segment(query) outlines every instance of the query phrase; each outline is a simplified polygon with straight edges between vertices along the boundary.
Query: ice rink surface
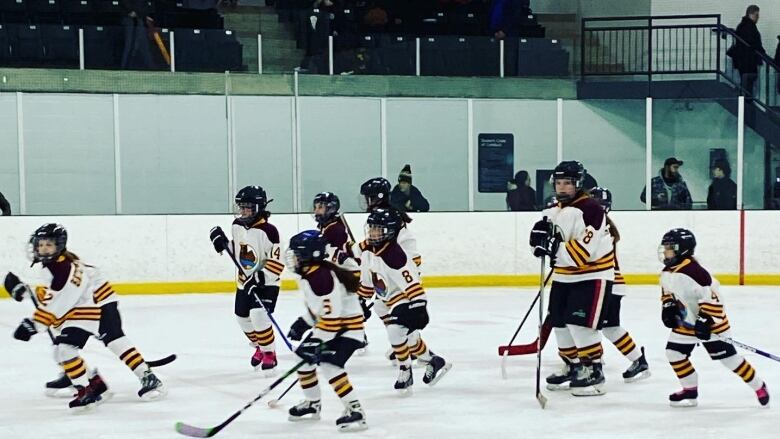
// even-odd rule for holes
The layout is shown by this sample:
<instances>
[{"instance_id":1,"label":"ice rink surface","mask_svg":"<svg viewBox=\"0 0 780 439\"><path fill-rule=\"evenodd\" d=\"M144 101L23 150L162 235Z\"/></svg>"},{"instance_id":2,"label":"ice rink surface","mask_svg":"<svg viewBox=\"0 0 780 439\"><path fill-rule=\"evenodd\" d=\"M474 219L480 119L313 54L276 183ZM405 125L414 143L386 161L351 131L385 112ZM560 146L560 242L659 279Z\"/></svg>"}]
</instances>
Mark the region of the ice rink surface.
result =
<instances>
[{"instance_id":1,"label":"ice rink surface","mask_svg":"<svg viewBox=\"0 0 780 439\"><path fill-rule=\"evenodd\" d=\"M632 287L623 302L623 322L638 344L645 346L653 376L633 384L624 384L620 375L629 362L605 339L606 396L577 399L567 393L545 392L549 399L546 411L540 409L534 397L535 355L508 357L508 380L501 380L497 345L506 344L534 296L534 288L429 289L431 323L422 334L429 347L455 364L452 370L433 389L422 383L423 368L415 367L414 396L400 398L392 388L397 372L382 356L389 344L380 322L374 315L366 327L371 344L366 355L354 357L348 365L349 376L365 409L370 429L352 436L372 438L562 438L577 437L620 438L780 438L780 418L775 408L761 409L752 390L722 364L711 361L702 348L695 349L692 360L699 373L699 408L675 409L668 406L667 395L680 387L663 353L668 331L660 322L659 287ZM139 401L135 393L140 385L134 375L97 340L90 340L83 356L89 367L98 367L115 396L88 414L74 415L67 408L67 400L44 397L43 384L59 375L47 334L39 334L26 344L10 337L19 320L32 314L30 302L0 301L0 381L5 392L0 404L0 438L181 438L174 430L176 420L204 427L215 426L256 395L274 379L261 377L248 365L252 350L233 318L232 295L124 296L120 303L125 332L148 360L176 352L178 361L155 370L170 391L166 400L149 403ZM216 436L228 438L338 437L334 422L343 409L329 385L320 380L323 394L322 421L296 424L287 421L287 409L303 397L297 386L275 410L266 405L286 387L285 383ZM780 355L780 289L772 287L722 287L735 339ZM774 404L780 404L780 363L745 353L769 387ZM282 293L275 316L285 330L304 309L299 293ZM543 377L559 367L553 336L543 354ZM515 343L528 343L535 339L537 319L534 312ZM277 336L281 371L297 362Z\"/></svg>"}]
</instances>

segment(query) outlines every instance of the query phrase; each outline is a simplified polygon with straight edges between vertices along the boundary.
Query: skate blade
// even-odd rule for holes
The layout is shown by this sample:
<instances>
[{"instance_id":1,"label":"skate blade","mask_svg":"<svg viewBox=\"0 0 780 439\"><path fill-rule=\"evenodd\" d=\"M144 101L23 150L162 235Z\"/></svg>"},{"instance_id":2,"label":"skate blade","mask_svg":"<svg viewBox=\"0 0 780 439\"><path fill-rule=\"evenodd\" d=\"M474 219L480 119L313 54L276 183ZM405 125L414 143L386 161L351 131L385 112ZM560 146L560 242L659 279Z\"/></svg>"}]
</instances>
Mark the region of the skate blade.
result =
<instances>
[{"instance_id":1,"label":"skate blade","mask_svg":"<svg viewBox=\"0 0 780 439\"><path fill-rule=\"evenodd\" d=\"M297 417L290 415L288 417L288 421L295 422L296 422L319 421L321 418L320 414L316 414L306 415L298 417Z\"/></svg>"},{"instance_id":2,"label":"skate blade","mask_svg":"<svg viewBox=\"0 0 780 439\"><path fill-rule=\"evenodd\" d=\"M339 432L345 433L361 431L366 430L368 427L366 422L367 421L364 420L355 422L352 423L339 425L338 428Z\"/></svg>"},{"instance_id":3,"label":"skate blade","mask_svg":"<svg viewBox=\"0 0 780 439\"><path fill-rule=\"evenodd\" d=\"M568 382L561 384L554 384L548 383L546 384L546 388L547 390L555 392L560 391L567 391L571 390Z\"/></svg>"},{"instance_id":4,"label":"skate blade","mask_svg":"<svg viewBox=\"0 0 780 439\"><path fill-rule=\"evenodd\" d=\"M73 407L69 407L70 411L73 415L82 415L90 413L96 409L98 405L103 404L101 403L105 401L102 397L95 402L85 406Z\"/></svg>"},{"instance_id":5,"label":"skate blade","mask_svg":"<svg viewBox=\"0 0 780 439\"><path fill-rule=\"evenodd\" d=\"M396 390L401 397L408 397L412 396L413 392L413 390L411 386L403 389L396 389Z\"/></svg>"},{"instance_id":6,"label":"skate blade","mask_svg":"<svg viewBox=\"0 0 780 439\"><path fill-rule=\"evenodd\" d=\"M628 378L624 378L624 382L627 383L631 383L639 381L650 377L651 375L650 371L646 370L637 375L633 377Z\"/></svg>"},{"instance_id":7,"label":"skate blade","mask_svg":"<svg viewBox=\"0 0 780 439\"><path fill-rule=\"evenodd\" d=\"M78 391L73 387L69 387L67 388L54 389L52 388L46 388L44 393L47 397L56 398L62 398L73 397Z\"/></svg>"},{"instance_id":8,"label":"skate blade","mask_svg":"<svg viewBox=\"0 0 780 439\"><path fill-rule=\"evenodd\" d=\"M676 401L670 401L670 405L671 407L680 408L689 408L696 407L698 404L697 400L693 399L684 399L686 400Z\"/></svg>"},{"instance_id":9,"label":"skate blade","mask_svg":"<svg viewBox=\"0 0 780 439\"><path fill-rule=\"evenodd\" d=\"M277 371L275 367L271 369L260 370L263 376L263 377L267 378L274 377L277 373Z\"/></svg>"},{"instance_id":10,"label":"skate blade","mask_svg":"<svg viewBox=\"0 0 780 439\"><path fill-rule=\"evenodd\" d=\"M428 383L427 384L432 387L433 386L452 368L452 363L446 363L439 371L435 377Z\"/></svg>"},{"instance_id":11,"label":"skate blade","mask_svg":"<svg viewBox=\"0 0 780 439\"><path fill-rule=\"evenodd\" d=\"M600 396L606 393L603 388L603 385L590 385L592 386L572 388L570 393L574 396L582 397L595 396Z\"/></svg>"},{"instance_id":12,"label":"skate blade","mask_svg":"<svg viewBox=\"0 0 780 439\"><path fill-rule=\"evenodd\" d=\"M164 398L167 394L167 390L162 386L161 386L156 389L151 390L138 397L143 401L146 402L151 402L160 400Z\"/></svg>"}]
</instances>

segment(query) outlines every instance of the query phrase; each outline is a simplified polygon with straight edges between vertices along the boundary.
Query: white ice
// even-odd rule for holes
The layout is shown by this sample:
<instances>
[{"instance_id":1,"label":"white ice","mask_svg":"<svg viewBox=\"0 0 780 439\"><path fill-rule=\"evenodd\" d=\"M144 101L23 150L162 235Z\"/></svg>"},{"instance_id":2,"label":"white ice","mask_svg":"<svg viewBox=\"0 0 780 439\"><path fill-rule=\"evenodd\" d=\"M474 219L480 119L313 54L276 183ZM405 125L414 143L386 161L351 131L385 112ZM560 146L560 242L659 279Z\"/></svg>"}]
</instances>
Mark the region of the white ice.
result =
<instances>
[{"instance_id":1,"label":"white ice","mask_svg":"<svg viewBox=\"0 0 780 439\"><path fill-rule=\"evenodd\" d=\"M535 356L508 357L508 380L501 380L497 346L507 342L534 296L533 288L429 289L431 321L423 336L431 348L454 363L453 369L433 388L422 383L422 369L415 368L414 396L401 399L392 388L397 373L382 356L389 345L379 320L372 316L367 329L371 344L367 355L354 357L348 365L349 375L367 414L369 429L353 436L375 438L469 438L488 435L492 438L561 438L594 436L600 438L776 438L780 424L775 408L761 409L752 390L730 371L710 359L700 347L691 358L700 375L699 408L677 409L668 406L667 395L680 387L663 353L668 331L661 325L658 287L632 287L624 301L623 322L638 344L645 346L653 376L645 381L625 385L620 375L629 363L605 340L606 396L577 399L567 393L545 392L549 400L546 410L541 410L534 397ZM216 425L253 398L274 379L260 377L248 364L252 351L233 318L232 295L122 296L120 307L126 333L148 360L176 352L178 361L156 370L170 391L165 401L142 403L135 395L139 385L134 375L97 340L91 340L82 354L89 366L98 368L116 396L83 416L69 413L66 400L44 397L43 384L59 374L47 335L38 333L29 344L13 340L11 334L20 320L30 314L31 304L0 300L0 383L4 395L0 403L0 438L36 437L119 438L175 438L174 423L180 421L203 427ZM272 409L265 404L282 392L286 382L217 435L226 438L336 437L335 421L343 408L327 384L321 381L324 414L318 423L290 423L285 411L303 397L297 387L282 400L282 406ZM780 340L777 336L780 294L772 287L722 287L735 339L779 355ZM282 293L275 315L285 331L303 309L299 293ZM745 353L771 391L780 390L780 363ZM559 367L553 336L543 356L543 377ZM534 312L516 341L524 344L534 340L538 315ZM281 371L291 367L297 361L277 337Z\"/></svg>"}]
</instances>

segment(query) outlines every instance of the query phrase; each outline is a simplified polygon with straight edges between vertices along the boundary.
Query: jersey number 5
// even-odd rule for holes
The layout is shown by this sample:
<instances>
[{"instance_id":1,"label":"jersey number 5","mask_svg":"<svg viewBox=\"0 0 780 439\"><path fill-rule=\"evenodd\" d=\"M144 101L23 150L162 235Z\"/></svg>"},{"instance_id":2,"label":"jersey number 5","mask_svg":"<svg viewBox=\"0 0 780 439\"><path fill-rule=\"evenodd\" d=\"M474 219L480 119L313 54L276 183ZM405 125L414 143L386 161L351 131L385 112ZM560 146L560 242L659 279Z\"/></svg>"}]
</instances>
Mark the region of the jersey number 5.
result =
<instances>
[{"instance_id":1,"label":"jersey number 5","mask_svg":"<svg viewBox=\"0 0 780 439\"><path fill-rule=\"evenodd\" d=\"M324 299L323 304L323 308L324 314L322 315L328 315L332 313L332 306L330 300L331 299Z\"/></svg>"}]
</instances>

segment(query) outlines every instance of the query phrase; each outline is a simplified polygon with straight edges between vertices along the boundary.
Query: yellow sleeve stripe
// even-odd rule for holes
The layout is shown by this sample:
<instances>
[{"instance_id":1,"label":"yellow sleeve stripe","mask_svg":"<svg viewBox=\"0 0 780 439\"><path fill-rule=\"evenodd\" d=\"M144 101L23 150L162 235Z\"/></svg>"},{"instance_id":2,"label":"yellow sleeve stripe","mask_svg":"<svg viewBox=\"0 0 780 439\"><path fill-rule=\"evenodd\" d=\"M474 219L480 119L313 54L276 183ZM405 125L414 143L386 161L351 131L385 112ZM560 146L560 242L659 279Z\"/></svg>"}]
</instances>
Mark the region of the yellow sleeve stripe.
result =
<instances>
[{"instance_id":1,"label":"yellow sleeve stripe","mask_svg":"<svg viewBox=\"0 0 780 439\"><path fill-rule=\"evenodd\" d=\"M416 266L420 266L422 263L422 257L420 256L418 256L413 258L413 262L414 262Z\"/></svg>"},{"instance_id":2,"label":"yellow sleeve stripe","mask_svg":"<svg viewBox=\"0 0 780 439\"><path fill-rule=\"evenodd\" d=\"M284 265L275 261L269 259L265 262L264 267L264 268L273 273L277 275L279 275L283 272L284 268Z\"/></svg>"},{"instance_id":3,"label":"yellow sleeve stripe","mask_svg":"<svg viewBox=\"0 0 780 439\"><path fill-rule=\"evenodd\" d=\"M584 266L587 262L587 256L579 252L577 248L572 244L577 241L568 241L565 245L565 249L569 255L578 267Z\"/></svg>"},{"instance_id":4,"label":"yellow sleeve stripe","mask_svg":"<svg viewBox=\"0 0 780 439\"><path fill-rule=\"evenodd\" d=\"M384 301L387 307L391 307L403 300L407 299L407 295L406 294L402 292L395 295L391 298L388 300Z\"/></svg>"}]
</instances>

